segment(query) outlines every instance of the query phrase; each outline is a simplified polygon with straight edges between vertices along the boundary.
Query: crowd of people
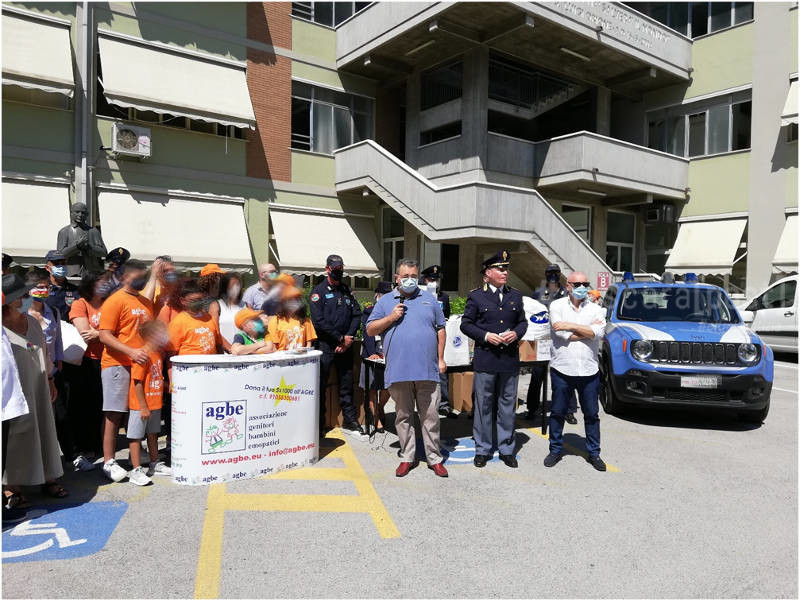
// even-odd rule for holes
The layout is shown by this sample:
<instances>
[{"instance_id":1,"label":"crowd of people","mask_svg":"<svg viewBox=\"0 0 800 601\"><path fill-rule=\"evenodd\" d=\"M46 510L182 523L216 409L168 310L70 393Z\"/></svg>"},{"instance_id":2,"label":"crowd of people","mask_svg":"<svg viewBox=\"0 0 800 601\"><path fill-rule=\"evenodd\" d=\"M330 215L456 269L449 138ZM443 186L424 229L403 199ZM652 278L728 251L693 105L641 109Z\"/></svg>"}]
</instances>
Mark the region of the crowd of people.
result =
<instances>
[{"instance_id":1,"label":"crowd of people","mask_svg":"<svg viewBox=\"0 0 800 601\"><path fill-rule=\"evenodd\" d=\"M415 259L401 259L392 282L380 282L375 290L375 304L363 310L343 279L344 261L338 254L327 257L324 278L310 291L308 310L294 278L268 263L258 267L258 281L243 291L242 275L208 263L196 277L180 277L170 256L159 256L148 266L120 246L105 257L105 271L84 271L78 286L67 280L66 256L55 250L47 253L45 269L31 268L24 279L9 270L13 258L3 255L3 480L6 510L23 510L31 505L22 487L41 486L41 493L61 499L69 493L59 482L65 467L86 472L99 466L107 479L147 485L153 476L170 475L169 458L171 356L219 353L246 355L315 347L320 350L320 432L326 430L324 394L331 370L336 369L344 431L364 435L353 405L353 341L360 328L363 335L360 387L364 388L379 431L384 431L384 407L390 394L396 405L395 426L400 442L399 478L413 469L416 455L413 412L418 409L427 464L439 477L447 477L439 442L440 418L451 416L444 359L445 322L450 312L450 300L441 290L439 265L421 271ZM473 435L476 445L475 467L485 466L496 439L502 462L515 469L515 418L520 365L518 345L528 326L521 292L507 286L509 254L504 250L483 262L481 285L468 295L460 330L475 341ZM546 285L532 295L550 315L553 355L549 366L554 388L550 425L550 452L544 464L551 468L561 457L561 435L565 422L576 423L577 395L584 415L590 464L604 471L599 449L597 346L605 325L597 291L591 290L585 274L573 272L562 286L558 265L546 268ZM535 364L527 397L528 419L535 414L548 363ZM130 472L117 463L117 439L123 426L129 443ZM67 353L62 321L72 325L84 354ZM163 419L168 443L162 459L157 445Z\"/></svg>"},{"instance_id":2,"label":"crowd of people","mask_svg":"<svg viewBox=\"0 0 800 601\"><path fill-rule=\"evenodd\" d=\"M105 256L104 271L84 271L78 285L67 279L66 256L55 250L46 253L45 268L31 268L24 277L12 272L13 258L3 253L3 463L4 511L20 511L31 507L24 488L40 485L42 494L62 499L70 494L59 482L66 468L84 472L98 468L115 483L125 479L138 486L149 484L153 476L171 475L169 463L170 399L170 357L176 355L230 353L240 355L311 347L318 338L294 278L267 263L259 268L259 281L243 291L242 275L210 263L202 267L198 277L180 277L170 256L160 256L149 265L131 257L129 250L119 247ZM129 443L131 470L124 469L116 460L118 436L123 426ZM158 439L164 420L168 447L159 456ZM67 340L64 332L74 332L75 340ZM147 459L142 461L146 441Z\"/></svg>"}]
</instances>

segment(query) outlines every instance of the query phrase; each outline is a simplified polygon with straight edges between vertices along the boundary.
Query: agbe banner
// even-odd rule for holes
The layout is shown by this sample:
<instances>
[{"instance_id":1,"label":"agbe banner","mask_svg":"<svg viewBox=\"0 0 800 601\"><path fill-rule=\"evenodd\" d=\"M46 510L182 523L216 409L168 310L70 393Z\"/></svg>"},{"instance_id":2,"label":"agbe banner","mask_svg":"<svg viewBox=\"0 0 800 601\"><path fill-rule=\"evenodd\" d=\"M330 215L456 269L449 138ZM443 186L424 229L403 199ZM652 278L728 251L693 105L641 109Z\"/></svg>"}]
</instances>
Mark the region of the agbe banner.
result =
<instances>
[{"instance_id":1,"label":"agbe banner","mask_svg":"<svg viewBox=\"0 0 800 601\"><path fill-rule=\"evenodd\" d=\"M320 351L310 351L301 355L290 352L279 352L267 355L238 356L222 355L188 355L172 357L172 459L173 479L176 483L193 485L246 479L315 463L318 458L318 426L319 412L318 391Z\"/></svg>"}]
</instances>

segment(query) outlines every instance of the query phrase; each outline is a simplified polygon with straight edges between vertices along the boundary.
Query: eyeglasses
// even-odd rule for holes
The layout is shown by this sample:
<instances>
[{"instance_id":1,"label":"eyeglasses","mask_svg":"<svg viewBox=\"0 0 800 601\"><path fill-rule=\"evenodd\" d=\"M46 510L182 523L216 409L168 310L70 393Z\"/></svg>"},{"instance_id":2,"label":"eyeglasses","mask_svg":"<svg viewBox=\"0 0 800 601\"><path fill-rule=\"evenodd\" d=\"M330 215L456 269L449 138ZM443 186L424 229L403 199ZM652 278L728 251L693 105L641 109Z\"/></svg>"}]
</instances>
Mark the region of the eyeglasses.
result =
<instances>
[{"instance_id":1,"label":"eyeglasses","mask_svg":"<svg viewBox=\"0 0 800 601\"><path fill-rule=\"evenodd\" d=\"M590 282L584 282L567 282L570 284L574 287L582 286L586 287L590 287L591 286Z\"/></svg>"}]
</instances>

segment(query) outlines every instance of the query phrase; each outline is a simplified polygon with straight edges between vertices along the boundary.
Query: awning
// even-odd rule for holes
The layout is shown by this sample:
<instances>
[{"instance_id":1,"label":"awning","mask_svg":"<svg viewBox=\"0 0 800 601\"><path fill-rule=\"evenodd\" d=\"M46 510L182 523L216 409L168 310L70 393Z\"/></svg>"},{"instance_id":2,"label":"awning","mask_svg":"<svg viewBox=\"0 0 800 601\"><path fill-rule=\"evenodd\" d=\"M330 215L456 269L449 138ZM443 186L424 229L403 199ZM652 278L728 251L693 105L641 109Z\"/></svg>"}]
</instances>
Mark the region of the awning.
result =
<instances>
[{"instance_id":1,"label":"awning","mask_svg":"<svg viewBox=\"0 0 800 601\"><path fill-rule=\"evenodd\" d=\"M293 274L320 275L324 273L327 255L339 254L344 260L345 275L358 277L380 277L383 271L378 268L376 261L380 256L374 221L368 218L330 215L310 214L281 210L273 208L269 210L277 245L277 252L281 271Z\"/></svg>"},{"instance_id":2,"label":"awning","mask_svg":"<svg viewBox=\"0 0 800 601\"><path fill-rule=\"evenodd\" d=\"M787 218L773 261L773 272L778 273L786 273L794 271L798 271L798 228L800 225L797 215L790 215Z\"/></svg>"},{"instance_id":3,"label":"awning","mask_svg":"<svg viewBox=\"0 0 800 601\"><path fill-rule=\"evenodd\" d=\"M242 203L186 198L175 198L164 195L127 191L112 191L102 190L97 194L102 235L107 248L123 247L129 250L134 258L152 262L158 255L170 255L179 268L191 269L209 263L216 263L223 267L252 270L253 262Z\"/></svg>"},{"instance_id":4,"label":"awning","mask_svg":"<svg viewBox=\"0 0 800 601\"><path fill-rule=\"evenodd\" d=\"M64 94L71 97L74 90L74 82L72 66L72 55L69 26L46 22L9 13L3 12L2 17L2 84L13 85Z\"/></svg>"},{"instance_id":5,"label":"awning","mask_svg":"<svg viewBox=\"0 0 800 601\"><path fill-rule=\"evenodd\" d=\"M69 188L67 184L51 184L12 180L2 180L2 251L14 257L15 262L24 266L38 265L42 267L45 263L44 258L48 251L56 248L58 230L70 224L70 213Z\"/></svg>"},{"instance_id":6,"label":"awning","mask_svg":"<svg viewBox=\"0 0 800 601\"><path fill-rule=\"evenodd\" d=\"M177 52L147 46L128 41L107 37L101 34L98 38L102 70L102 82L107 102L123 107L131 107L163 114L169 114L244 128L255 128L255 118L247 86L245 69Z\"/></svg>"},{"instance_id":7,"label":"awning","mask_svg":"<svg viewBox=\"0 0 800 601\"><path fill-rule=\"evenodd\" d=\"M781 119L782 119L782 126L798 123L798 82L796 79L790 82L790 87L788 92Z\"/></svg>"},{"instance_id":8,"label":"awning","mask_svg":"<svg viewBox=\"0 0 800 601\"><path fill-rule=\"evenodd\" d=\"M675 243L669 255L665 269L676 274L694 273L729 275L747 222L747 218L682 223Z\"/></svg>"}]
</instances>

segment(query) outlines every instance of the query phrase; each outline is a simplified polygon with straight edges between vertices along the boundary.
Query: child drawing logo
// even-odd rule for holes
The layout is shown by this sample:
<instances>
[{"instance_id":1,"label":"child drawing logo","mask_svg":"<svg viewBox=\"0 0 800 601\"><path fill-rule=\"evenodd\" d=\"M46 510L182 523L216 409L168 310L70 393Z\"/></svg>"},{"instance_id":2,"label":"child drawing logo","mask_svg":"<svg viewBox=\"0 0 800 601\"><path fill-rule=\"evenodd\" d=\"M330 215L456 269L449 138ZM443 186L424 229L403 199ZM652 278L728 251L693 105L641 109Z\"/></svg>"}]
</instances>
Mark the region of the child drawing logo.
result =
<instances>
[{"instance_id":1,"label":"child drawing logo","mask_svg":"<svg viewBox=\"0 0 800 601\"><path fill-rule=\"evenodd\" d=\"M246 400L235 400L203 403L202 431L201 454L228 452L244 450L246 445L244 432L247 419Z\"/></svg>"}]
</instances>

